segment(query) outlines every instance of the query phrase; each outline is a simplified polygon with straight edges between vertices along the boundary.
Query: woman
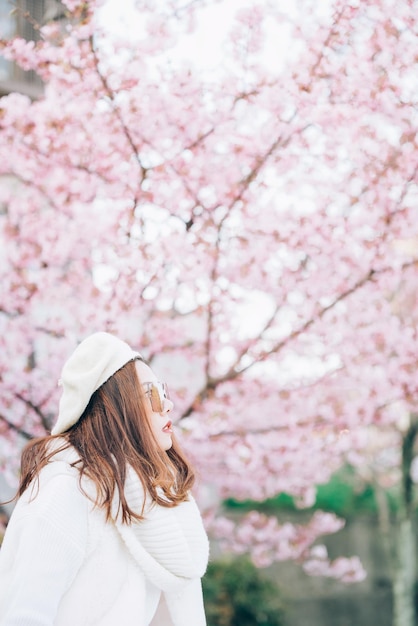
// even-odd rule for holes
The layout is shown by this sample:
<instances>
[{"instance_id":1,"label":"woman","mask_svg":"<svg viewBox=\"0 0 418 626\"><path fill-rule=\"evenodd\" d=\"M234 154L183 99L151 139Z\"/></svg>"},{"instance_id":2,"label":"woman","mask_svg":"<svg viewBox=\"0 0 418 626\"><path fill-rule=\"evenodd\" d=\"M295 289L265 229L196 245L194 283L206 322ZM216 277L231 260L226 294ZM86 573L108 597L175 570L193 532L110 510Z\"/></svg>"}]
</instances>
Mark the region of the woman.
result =
<instances>
[{"instance_id":1,"label":"woman","mask_svg":"<svg viewBox=\"0 0 418 626\"><path fill-rule=\"evenodd\" d=\"M9 523L0 553L0 626L204 626L205 622L200 579L207 567L208 543L198 510L190 493L195 474L181 452L172 431L171 413L173 406L165 385L159 382L150 367L126 343L107 333L100 332L90 336L79 345L64 366L60 383L63 388L57 420L51 435L30 442L23 451L18 501Z\"/></svg>"}]
</instances>

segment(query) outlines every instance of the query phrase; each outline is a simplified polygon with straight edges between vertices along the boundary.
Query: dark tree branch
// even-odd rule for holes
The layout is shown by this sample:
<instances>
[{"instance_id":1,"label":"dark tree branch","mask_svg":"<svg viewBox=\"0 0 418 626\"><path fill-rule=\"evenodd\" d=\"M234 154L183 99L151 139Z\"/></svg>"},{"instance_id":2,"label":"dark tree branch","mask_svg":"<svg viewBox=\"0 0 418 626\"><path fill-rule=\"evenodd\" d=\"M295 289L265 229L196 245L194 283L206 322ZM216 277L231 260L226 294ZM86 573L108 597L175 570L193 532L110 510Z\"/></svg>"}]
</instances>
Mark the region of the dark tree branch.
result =
<instances>
[{"instance_id":1,"label":"dark tree branch","mask_svg":"<svg viewBox=\"0 0 418 626\"><path fill-rule=\"evenodd\" d=\"M22 402L34 412L39 418L42 425L47 433L50 429L50 425L48 420L44 413L40 409L40 408L31 401L26 398L21 394L15 391L14 396Z\"/></svg>"},{"instance_id":2,"label":"dark tree branch","mask_svg":"<svg viewBox=\"0 0 418 626\"><path fill-rule=\"evenodd\" d=\"M34 436L15 424L13 423L4 416L0 414L0 420L4 423L5 423L8 428L24 438L28 440L30 440L34 438Z\"/></svg>"}]
</instances>

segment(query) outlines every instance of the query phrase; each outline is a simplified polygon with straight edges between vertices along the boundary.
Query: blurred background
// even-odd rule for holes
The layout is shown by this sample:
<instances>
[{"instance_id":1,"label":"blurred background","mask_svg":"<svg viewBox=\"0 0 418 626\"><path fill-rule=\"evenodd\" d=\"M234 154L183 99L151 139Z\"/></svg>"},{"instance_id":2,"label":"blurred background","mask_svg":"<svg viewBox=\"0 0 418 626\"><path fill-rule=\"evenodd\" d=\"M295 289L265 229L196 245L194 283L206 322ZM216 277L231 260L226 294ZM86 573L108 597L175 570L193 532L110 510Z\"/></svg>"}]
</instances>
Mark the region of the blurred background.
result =
<instances>
[{"instance_id":1,"label":"blurred background","mask_svg":"<svg viewBox=\"0 0 418 626\"><path fill-rule=\"evenodd\" d=\"M98 329L113 332L141 351L173 392L178 434L199 472L198 498L212 542L212 561L204 582L209 626L348 625L414 626L416 622L416 507L418 403L417 361L418 231L417 206L417 6L414 0L333 0L286 2L279 0L92 0L0 0L0 433L1 499L11 498L18 480L20 450L27 440L51 431L59 396L58 380L63 361L82 338ZM2 506L3 528L13 504Z\"/></svg>"}]
</instances>

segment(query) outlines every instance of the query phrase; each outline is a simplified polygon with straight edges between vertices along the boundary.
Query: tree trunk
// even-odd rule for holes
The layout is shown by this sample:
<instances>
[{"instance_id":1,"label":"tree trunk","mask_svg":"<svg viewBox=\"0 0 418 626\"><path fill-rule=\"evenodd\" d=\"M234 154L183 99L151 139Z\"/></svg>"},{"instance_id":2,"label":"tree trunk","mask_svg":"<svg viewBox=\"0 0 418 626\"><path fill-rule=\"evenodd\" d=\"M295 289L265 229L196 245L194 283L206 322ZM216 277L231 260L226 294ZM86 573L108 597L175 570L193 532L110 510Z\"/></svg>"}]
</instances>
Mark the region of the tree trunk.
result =
<instances>
[{"instance_id":1,"label":"tree trunk","mask_svg":"<svg viewBox=\"0 0 418 626\"><path fill-rule=\"evenodd\" d=\"M396 558L394 572L393 594L394 610L394 626L415 626L415 618L414 595L416 569L415 562L415 540L413 524L411 519L403 519L398 524L396 543Z\"/></svg>"},{"instance_id":2,"label":"tree trunk","mask_svg":"<svg viewBox=\"0 0 418 626\"><path fill-rule=\"evenodd\" d=\"M401 496L396 533L394 578L393 583L393 593L394 613L393 626L415 626L415 599L416 561L416 544L414 528L413 491L413 485L410 472L413 455L414 442L418 431L418 416L412 414L410 426L403 439L402 452L402 473Z\"/></svg>"},{"instance_id":3,"label":"tree trunk","mask_svg":"<svg viewBox=\"0 0 418 626\"><path fill-rule=\"evenodd\" d=\"M380 533L382 545L382 553L383 563L393 580L393 532L393 524L391 524L391 519L390 510L387 492L380 484L376 477L375 479L374 477L373 484L377 509L379 533Z\"/></svg>"}]
</instances>

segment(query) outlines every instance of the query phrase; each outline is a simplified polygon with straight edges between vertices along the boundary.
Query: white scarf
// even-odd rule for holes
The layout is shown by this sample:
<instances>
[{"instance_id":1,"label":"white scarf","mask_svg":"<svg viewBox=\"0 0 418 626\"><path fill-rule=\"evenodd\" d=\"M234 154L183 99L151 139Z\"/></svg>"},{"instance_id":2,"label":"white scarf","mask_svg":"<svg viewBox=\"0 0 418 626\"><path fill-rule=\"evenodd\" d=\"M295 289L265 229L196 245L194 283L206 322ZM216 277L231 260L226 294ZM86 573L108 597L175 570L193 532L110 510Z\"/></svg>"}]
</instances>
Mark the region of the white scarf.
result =
<instances>
[{"instance_id":1,"label":"white scarf","mask_svg":"<svg viewBox=\"0 0 418 626\"><path fill-rule=\"evenodd\" d=\"M153 502L149 496L145 497L144 520L127 525L117 519L116 527L127 548L148 579L159 588L165 591L175 591L192 578L201 578L205 572L208 563L209 545L200 514L193 498L190 494L188 501L171 508L161 506ZM144 491L140 480L135 472L129 467L125 487L125 494L131 508L136 512L141 512L144 498Z\"/></svg>"},{"instance_id":2,"label":"white scarf","mask_svg":"<svg viewBox=\"0 0 418 626\"><path fill-rule=\"evenodd\" d=\"M173 507L164 507L153 502L150 496L145 494L139 477L132 468L128 466L127 477L125 483L125 495L131 509L141 514L145 498L144 518L141 522L134 521L130 524L123 524L119 510L119 499L115 497L112 507L114 525L129 552L148 580L163 591L175 591L191 580L202 578L207 566L209 553L209 543L198 508L191 493L187 501ZM78 471L69 465L80 459L73 447L56 454L53 462L65 461L65 471L76 472L78 477ZM83 478L83 488L94 501L95 487L91 480Z\"/></svg>"}]
</instances>

